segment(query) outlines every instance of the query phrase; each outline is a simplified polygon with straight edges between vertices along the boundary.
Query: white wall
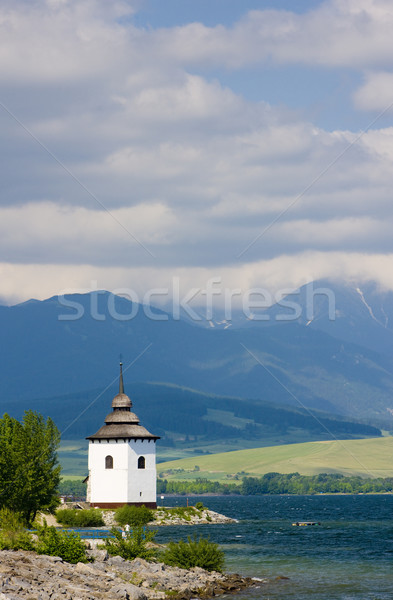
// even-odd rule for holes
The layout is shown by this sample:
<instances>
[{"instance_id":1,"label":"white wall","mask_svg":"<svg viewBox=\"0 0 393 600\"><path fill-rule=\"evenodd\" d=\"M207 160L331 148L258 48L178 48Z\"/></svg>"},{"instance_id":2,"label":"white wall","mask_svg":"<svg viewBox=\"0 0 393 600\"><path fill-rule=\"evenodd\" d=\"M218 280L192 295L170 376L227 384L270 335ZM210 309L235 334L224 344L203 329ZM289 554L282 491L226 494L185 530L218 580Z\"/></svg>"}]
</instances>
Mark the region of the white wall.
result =
<instances>
[{"instance_id":1,"label":"white wall","mask_svg":"<svg viewBox=\"0 0 393 600\"><path fill-rule=\"evenodd\" d=\"M145 503L156 502L156 464L155 459L156 449L154 440L132 440L128 442L109 440L102 440L100 444L96 439L95 442L89 441L89 456L88 461L91 490L90 503ZM113 457L113 469L105 469L105 458L109 455ZM145 457L145 469L138 469L138 459L141 455Z\"/></svg>"},{"instance_id":2,"label":"white wall","mask_svg":"<svg viewBox=\"0 0 393 600\"><path fill-rule=\"evenodd\" d=\"M129 453L128 486L127 492L128 498L127 502L140 502L144 503L151 502L156 503L156 446L154 440L133 440L128 443ZM138 456L145 456L145 469L138 469Z\"/></svg>"}]
</instances>

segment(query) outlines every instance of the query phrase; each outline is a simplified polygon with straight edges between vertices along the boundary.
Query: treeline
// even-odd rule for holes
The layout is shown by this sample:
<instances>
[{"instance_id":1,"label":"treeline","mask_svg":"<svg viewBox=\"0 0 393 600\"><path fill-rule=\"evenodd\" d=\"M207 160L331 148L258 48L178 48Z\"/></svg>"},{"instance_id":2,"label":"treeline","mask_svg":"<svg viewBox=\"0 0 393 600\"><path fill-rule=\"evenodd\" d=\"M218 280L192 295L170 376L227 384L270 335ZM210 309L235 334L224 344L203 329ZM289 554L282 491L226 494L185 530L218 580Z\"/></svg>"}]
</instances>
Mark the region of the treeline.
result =
<instances>
[{"instance_id":1,"label":"treeline","mask_svg":"<svg viewBox=\"0 0 393 600\"><path fill-rule=\"evenodd\" d=\"M241 486L231 483L222 483L201 478L194 479L196 480L182 481L159 479L157 481L157 494L178 494L183 495L187 494L198 495L210 493L222 495L235 494L241 494Z\"/></svg>"},{"instance_id":2,"label":"treeline","mask_svg":"<svg viewBox=\"0 0 393 600\"><path fill-rule=\"evenodd\" d=\"M58 492L60 496L69 496L74 498L83 499L86 497L86 484L81 480L69 480L65 479L60 482L58 488Z\"/></svg>"},{"instance_id":3,"label":"treeline","mask_svg":"<svg viewBox=\"0 0 393 600\"><path fill-rule=\"evenodd\" d=\"M364 479L357 476L348 477L340 474L321 474L313 476L306 476L295 473L289 474L269 473L259 478L253 477L244 477L241 484L215 482L204 479L198 479L191 481L170 481L159 479L157 483L158 494L193 494L197 495L206 493L225 494L258 495L269 494L273 495L282 494L301 495L325 493L346 493L350 494L367 493L387 493L393 491L393 478Z\"/></svg>"},{"instance_id":4,"label":"treeline","mask_svg":"<svg viewBox=\"0 0 393 600\"><path fill-rule=\"evenodd\" d=\"M357 476L348 477L341 474L322 474L311 476L305 476L298 473L285 474L273 473L268 473L260 477L244 477L240 485L230 482L226 483L200 478L186 481L161 479L157 479L157 494L201 495L208 494L227 495L231 494L244 495L277 495L281 494L300 495L327 493L345 493L349 494L386 493L393 492L393 478L364 479ZM84 498L86 494L86 485L79 481L65 480L60 483L58 490L61 495L73 496L79 499Z\"/></svg>"},{"instance_id":5,"label":"treeline","mask_svg":"<svg viewBox=\"0 0 393 600\"><path fill-rule=\"evenodd\" d=\"M269 473L259 478L247 477L243 478L241 489L241 493L245 495L270 494L298 494L296 495L326 493L347 493L351 494L366 493L381 493L393 491L393 478L364 479L358 476L354 476L348 477L341 474L320 474L312 476L306 476L295 473L289 474Z\"/></svg>"}]
</instances>

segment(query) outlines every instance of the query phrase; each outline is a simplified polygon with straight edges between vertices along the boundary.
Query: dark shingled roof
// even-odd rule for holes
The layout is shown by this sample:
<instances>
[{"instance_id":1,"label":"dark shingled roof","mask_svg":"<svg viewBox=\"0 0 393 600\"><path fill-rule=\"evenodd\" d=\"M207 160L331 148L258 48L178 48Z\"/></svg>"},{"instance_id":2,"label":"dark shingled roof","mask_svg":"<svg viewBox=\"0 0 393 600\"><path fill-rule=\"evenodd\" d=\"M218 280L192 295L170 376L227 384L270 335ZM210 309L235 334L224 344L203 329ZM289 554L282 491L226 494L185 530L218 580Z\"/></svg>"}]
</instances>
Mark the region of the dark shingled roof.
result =
<instances>
[{"instance_id":1,"label":"dark shingled roof","mask_svg":"<svg viewBox=\"0 0 393 600\"><path fill-rule=\"evenodd\" d=\"M152 434L139 424L139 419L136 414L131 412L132 404L131 399L124 393L124 389L122 371L122 365L120 362L120 380L119 393L114 398L112 402L113 411L106 416L105 421L105 425L98 430L95 434L86 438L90 440L111 439L148 439L156 440L161 438Z\"/></svg>"},{"instance_id":2,"label":"dark shingled roof","mask_svg":"<svg viewBox=\"0 0 393 600\"><path fill-rule=\"evenodd\" d=\"M116 423L107 424L100 428L98 432L86 438L90 440L109 439L149 439L156 440L160 437L154 435L149 432L142 426L134 424Z\"/></svg>"}]
</instances>

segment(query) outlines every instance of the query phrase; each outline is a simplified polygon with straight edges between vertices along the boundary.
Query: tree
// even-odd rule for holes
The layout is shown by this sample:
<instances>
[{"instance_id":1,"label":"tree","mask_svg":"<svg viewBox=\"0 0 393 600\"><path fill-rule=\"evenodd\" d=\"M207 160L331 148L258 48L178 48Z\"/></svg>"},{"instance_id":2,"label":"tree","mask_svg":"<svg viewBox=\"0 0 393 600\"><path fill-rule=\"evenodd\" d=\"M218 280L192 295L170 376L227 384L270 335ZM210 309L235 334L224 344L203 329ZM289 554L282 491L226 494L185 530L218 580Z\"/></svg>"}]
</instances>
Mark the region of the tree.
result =
<instances>
[{"instance_id":1,"label":"tree","mask_svg":"<svg viewBox=\"0 0 393 600\"><path fill-rule=\"evenodd\" d=\"M58 495L57 490L60 480L60 466L58 465L57 450L60 440L60 435L58 429L50 418L45 421L41 415L32 411L26 411L21 423L6 413L0 421L0 508L7 508L21 514L26 523L31 523L39 510L53 512L58 504Z\"/></svg>"}]
</instances>

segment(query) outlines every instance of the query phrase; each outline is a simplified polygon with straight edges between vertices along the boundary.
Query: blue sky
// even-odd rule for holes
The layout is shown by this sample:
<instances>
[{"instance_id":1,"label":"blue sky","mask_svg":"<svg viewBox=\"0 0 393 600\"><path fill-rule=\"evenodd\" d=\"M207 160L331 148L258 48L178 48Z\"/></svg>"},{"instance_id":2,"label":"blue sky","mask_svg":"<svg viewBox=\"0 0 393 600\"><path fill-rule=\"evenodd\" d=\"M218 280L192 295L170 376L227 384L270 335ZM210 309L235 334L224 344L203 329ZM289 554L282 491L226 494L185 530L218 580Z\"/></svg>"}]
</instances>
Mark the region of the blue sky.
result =
<instances>
[{"instance_id":1,"label":"blue sky","mask_svg":"<svg viewBox=\"0 0 393 600\"><path fill-rule=\"evenodd\" d=\"M318 0L256 0L252 1L228 0L141 0L134 21L138 26L155 28L181 26L191 22L200 22L209 27L220 25L231 26L244 16L247 11L272 9L277 10L287 10L300 14L313 9L319 4Z\"/></svg>"},{"instance_id":2,"label":"blue sky","mask_svg":"<svg viewBox=\"0 0 393 600\"><path fill-rule=\"evenodd\" d=\"M6 303L47 296L67 290L135 288L140 298L154 287L171 288L175 278L184 292L215 278L226 288L247 290L261 285L273 292L324 277L354 281L376 280L381 286L393 289L393 251L391 246L393 155L393 9L390 0L341 0L309 1L159 0L1 0L0 5L0 125L2 129L0 219L0 298Z\"/></svg>"}]
</instances>

